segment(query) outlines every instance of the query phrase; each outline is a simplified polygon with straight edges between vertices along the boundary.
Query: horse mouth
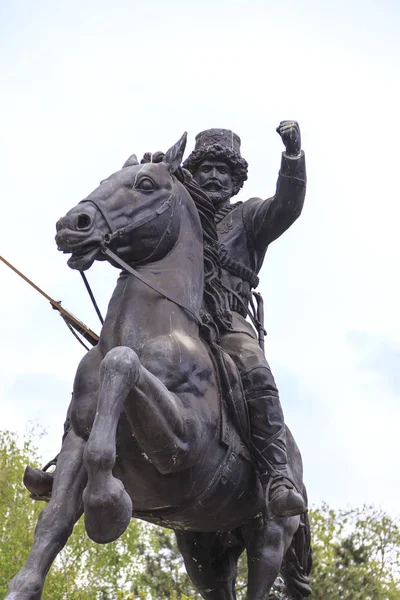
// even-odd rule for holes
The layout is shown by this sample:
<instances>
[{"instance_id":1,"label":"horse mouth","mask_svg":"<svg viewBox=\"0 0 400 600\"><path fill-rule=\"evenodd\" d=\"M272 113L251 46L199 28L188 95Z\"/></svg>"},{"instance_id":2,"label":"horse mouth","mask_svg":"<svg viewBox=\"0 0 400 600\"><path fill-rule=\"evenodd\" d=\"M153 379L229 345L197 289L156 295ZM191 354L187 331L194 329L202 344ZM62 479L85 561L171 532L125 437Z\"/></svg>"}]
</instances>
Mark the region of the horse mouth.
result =
<instances>
[{"instance_id":1,"label":"horse mouth","mask_svg":"<svg viewBox=\"0 0 400 600\"><path fill-rule=\"evenodd\" d=\"M90 268L95 260L100 251L99 245L87 244L88 245L81 246L73 252L67 263L70 268L75 270L84 271Z\"/></svg>"}]
</instances>

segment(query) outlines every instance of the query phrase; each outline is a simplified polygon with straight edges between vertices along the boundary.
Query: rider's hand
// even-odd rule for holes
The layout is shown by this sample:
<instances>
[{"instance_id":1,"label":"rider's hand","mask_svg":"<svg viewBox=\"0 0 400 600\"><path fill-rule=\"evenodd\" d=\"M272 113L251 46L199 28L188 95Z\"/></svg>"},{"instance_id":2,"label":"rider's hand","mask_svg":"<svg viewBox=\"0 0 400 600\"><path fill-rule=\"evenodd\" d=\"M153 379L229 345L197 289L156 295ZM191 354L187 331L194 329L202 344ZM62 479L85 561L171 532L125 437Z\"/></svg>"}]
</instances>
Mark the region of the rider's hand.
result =
<instances>
[{"instance_id":1,"label":"rider's hand","mask_svg":"<svg viewBox=\"0 0 400 600\"><path fill-rule=\"evenodd\" d=\"M296 121L290 121L282 121L276 130L281 137L286 149L286 155L293 157L299 156L301 152L301 137L299 125Z\"/></svg>"},{"instance_id":2,"label":"rider's hand","mask_svg":"<svg viewBox=\"0 0 400 600\"><path fill-rule=\"evenodd\" d=\"M165 153L161 151L157 151L154 153L146 152L141 160L141 164L150 163L148 162L158 163L162 162L163 159L165 155Z\"/></svg>"}]
</instances>

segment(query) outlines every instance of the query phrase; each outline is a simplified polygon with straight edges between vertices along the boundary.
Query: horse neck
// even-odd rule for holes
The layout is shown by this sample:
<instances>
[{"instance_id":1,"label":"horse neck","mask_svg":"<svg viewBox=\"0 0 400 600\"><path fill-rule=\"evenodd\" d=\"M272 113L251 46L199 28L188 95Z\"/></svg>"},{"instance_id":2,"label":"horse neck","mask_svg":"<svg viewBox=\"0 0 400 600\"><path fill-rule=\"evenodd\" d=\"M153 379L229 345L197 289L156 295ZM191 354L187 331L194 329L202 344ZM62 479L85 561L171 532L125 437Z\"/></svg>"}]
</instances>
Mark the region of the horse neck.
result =
<instances>
[{"instance_id":1,"label":"horse neck","mask_svg":"<svg viewBox=\"0 0 400 600\"><path fill-rule=\"evenodd\" d=\"M165 291L171 290L173 296L180 299L182 303L193 313L200 314L203 298L204 275L203 252L203 236L198 213L193 201L185 190L175 207L174 218L180 218L180 225L177 239L171 250L161 259L143 266L140 271L157 281L158 286Z\"/></svg>"},{"instance_id":2,"label":"horse neck","mask_svg":"<svg viewBox=\"0 0 400 600\"><path fill-rule=\"evenodd\" d=\"M182 193L182 199L177 200L174 214L180 221L176 241L164 257L136 268L150 284L154 284L162 292L176 299L192 313L199 316L203 301L204 270L203 261L203 239L201 226L197 210L191 198ZM139 338L160 334L159 328L162 321L167 326L171 316L168 311L172 312L175 325L189 334L196 335L198 324L190 313L172 302L167 307L163 303L163 315L160 321L155 314L153 320L145 319L147 331L140 331L142 319L137 319L138 314L155 310L154 291L147 287L132 274L123 273L119 279L110 302L102 335L114 339L116 325L122 321L123 314L128 322L136 322L136 334Z\"/></svg>"}]
</instances>

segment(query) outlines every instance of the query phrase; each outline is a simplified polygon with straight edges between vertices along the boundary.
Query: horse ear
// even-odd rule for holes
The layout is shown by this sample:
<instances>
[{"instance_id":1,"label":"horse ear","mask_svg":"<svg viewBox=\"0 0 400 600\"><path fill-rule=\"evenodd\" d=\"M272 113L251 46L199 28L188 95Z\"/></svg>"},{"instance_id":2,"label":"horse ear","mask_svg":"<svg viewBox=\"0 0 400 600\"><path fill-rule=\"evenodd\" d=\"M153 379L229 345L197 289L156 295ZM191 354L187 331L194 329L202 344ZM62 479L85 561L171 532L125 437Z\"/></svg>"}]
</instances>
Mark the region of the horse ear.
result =
<instances>
[{"instance_id":1,"label":"horse ear","mask_svg":"<svg viewBox=\"0 0 400 600\"><path fill-rule=\"evenodd\" d=\"M187 137L187 132L184 133L177 143L170 148L165 154L163 161L167 166L168 170L173 173L180 167L185 149L186 145Z\"/></svg>"},{"instance_id":2,"label":"horse ear","mask_svg":"<svg viewBox=\"0 0 400 600\"><path fill-rule=\"evenodd\" d=\"M137 165L139 164L137 157L135 154L132 154L124 164L122 168L124 168Z\"/></svg>"}]
</instances>

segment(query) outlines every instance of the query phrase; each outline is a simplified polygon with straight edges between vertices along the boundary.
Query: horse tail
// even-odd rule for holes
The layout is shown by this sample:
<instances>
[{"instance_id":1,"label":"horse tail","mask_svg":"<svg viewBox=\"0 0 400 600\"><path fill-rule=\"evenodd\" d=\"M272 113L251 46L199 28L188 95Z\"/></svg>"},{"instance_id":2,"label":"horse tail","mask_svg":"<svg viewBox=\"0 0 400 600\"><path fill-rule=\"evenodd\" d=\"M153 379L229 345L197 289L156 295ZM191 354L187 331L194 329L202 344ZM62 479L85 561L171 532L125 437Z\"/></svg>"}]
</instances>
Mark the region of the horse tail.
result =
<instances>
[{"instance_id":1,"label":"horse tail","mask_svg":"<svg viewBox=\"0 0 400 600\"><path fill-rule=\"evenodd\" d=\"M312 567L312 559L311 536L310 524L308 514L301 515L300 525L293 537L291 544L283 560L281 572L290 596L294 600L302 600L310 595L312 591L310 586L309 577ZM303 496L307 504L307 494L305 486L303 484Z\"/></svg>"}]
</instances>

